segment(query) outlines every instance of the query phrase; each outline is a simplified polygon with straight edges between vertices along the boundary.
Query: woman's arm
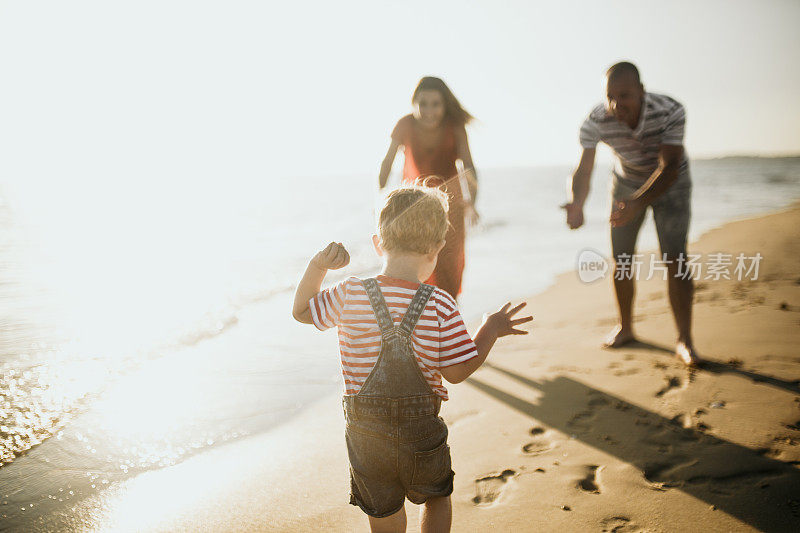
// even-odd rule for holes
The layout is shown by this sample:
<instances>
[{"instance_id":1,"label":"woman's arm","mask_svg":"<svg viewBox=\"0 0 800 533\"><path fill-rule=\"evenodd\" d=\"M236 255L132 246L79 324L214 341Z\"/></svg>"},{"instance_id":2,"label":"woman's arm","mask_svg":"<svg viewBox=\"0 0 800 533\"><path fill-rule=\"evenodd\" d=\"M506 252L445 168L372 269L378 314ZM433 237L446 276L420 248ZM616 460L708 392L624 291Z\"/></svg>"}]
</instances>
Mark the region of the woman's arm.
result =
<instances>
[{"instance_id":1,"label":"woman's arm","mask_svg":"<svg viewBox=\"0 0 800 533\"><path fill-rule=\"evenodd\" d=\"M381 165L379 177L379 189L383 189L386 185L398 149L400 145L395 139L393 139Z\"/></svg>"},{"instance_id":2,"label":"woman's arm","mask_svg":"<svg viewBox=\"0 0 800 533\"><path fill-rule=\"evenodd\" d=\"M474 204L477 197L478 187L477 175L475 171L469 146L466 131L463 127L456 129L455 138L456 142L457 156L462 162L469 192L472 203Z\"/></svg>"}]
</instances>

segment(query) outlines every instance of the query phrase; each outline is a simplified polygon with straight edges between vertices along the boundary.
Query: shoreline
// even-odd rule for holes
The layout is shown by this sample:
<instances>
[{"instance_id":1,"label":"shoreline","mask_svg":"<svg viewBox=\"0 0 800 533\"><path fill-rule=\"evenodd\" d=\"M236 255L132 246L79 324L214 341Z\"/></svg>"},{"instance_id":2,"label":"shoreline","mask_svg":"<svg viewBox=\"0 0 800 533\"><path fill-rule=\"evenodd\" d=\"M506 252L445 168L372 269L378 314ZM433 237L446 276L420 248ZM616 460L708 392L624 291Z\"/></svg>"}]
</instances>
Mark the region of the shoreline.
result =
<instances>
[{"instance_id":1,"label":"shoreline","mask_svg":"<svg viewBox=\"0 0 800 533\"><path fill-rule=\"evenodd\" d=\"M485 310L498 307L508 300L517 300L521 294L538 294L555 284L559 274L574 267L576 251L589 247L607 255L604 244L608 236L601 229L607 210L601 177L596 178L597 185L586 210L590 222L578 232L565 232L563 214L557 207L563 192L551 186L535 203L539 208L531 211L531 202L512 198L504 191L509 187L519 188L523 196L538 191L545 182L552 184L565 169L554 172L539 167L527 169L522 175L506 172L493 177L498 180L496 189L487 189L483 201L487 208L484 228L470 236L469 249L470 261L465 272L465 291L461 299L462 313L469 324L478 321ZM213 319L187 325L186 330L190 337L205 339L201 343L152 345L147 349L154 363L146 362L147 367L168 367L189 352L207 355L208 349L216 349L221 354L230 353L242 360L257 349L266 354L271 350L310 351L309 346L331 346L328 342L312 340L308 333L295 331L285 316L284 300L291 297L291 291L269 290L270 297L263 298L265 291L244 292L246 297L233 306L240 310L231 315L228 308L209 308L206 314ZM727 222L732 211L751 217L760 210L783 204L786 198L796 197L796 161L788 163L777 160L768 165L757 164L713 165L701 171L703 160L697 160L697 193L702 200L702 210L697 209L693 224L698 233ZM106 360L116 388L133 381L131 374L138 371L141 358L110 346L108 354L98 357L97 361ZM70 406L49 414L81 420L107 400L104 393L74 409ZM29 449L15 459L26 466L55 458L54 447L46 440L41 445L43 450ZM21 495L18 503L41 503L60 488L68 489L71 479L59 478L59 485L43 486L43 491ZM96 465L95 456L78 453L65 466L72 472L103 469L103 465ZM723 178L749 184L713 201L708 195ZM55 426L77 450L84 446L73 430L81 425L73 423ZM363 273L372 273L378 269L371 247L360 256ZM43 351L30 360L49 382L47 354ZM130 463L122 448L110 446L109 451L118 461L108 470L116 473L118 465ZM316 376L321 381L338 378L337 361L325 363L327 374ZM275 330L280 341L270 342L262 329L276 321L284 323ZM196 447L193 435L170 440L174 447ZM77 368L87 359L84 353L77 351L64 360ZM644 248L654 245L654 233L645 226L640 244ZM215 443L226 437L215 427L205 426L202 441L210 432ZM256 428L248 422L242 425L243 433L254 434L269 429L262 425ZM227 324L231 320L237 320L235 327L224 327L225 335L208 335L217 331L218 323ZM297 404L305 404L319 396L297 395ZM21 410L29 400L22 389L19 400ZM52 382L53 394L57 395L62 384L56 379ZM11 369L24 371L28 361L19 361L19 369L11 362ZM12 349L26 354L27 346L16 347L12 341ZM358 249L363 239L351 239L350 243ZM14 476L3 476L10 486L14 486ZM235 412L219 412L221 416L235 418ZM269 414L271 398L261 398L269 400L262 414ZM218 390L224 396L219 405L226 405L224 386ZM20 467L20 476L31 475L24 467ZM148 398L151 409L157 402L158 398ZM91 381L82 390L92 392ZM256 361L252 368L264 369ZM233 362L235 372L242 367ZM43 392L42 402L50 397ZM213 367L213 361L208 361L205 366ZM150 430L146 423L140 430ZM512 263L506 257L515 257Z\"/></svg>"},{"instance_id":2,"label":"shoreline","mask_svg":"<svg viewBox=\"0 0 800 533\"><path fill-rule=\"evenodd\" d=\"M761 338L770 321L759 315L774 315L783 321L800 302L796 260L792 255L792 225L778 220L800 221L800 201L765 215L733 220L703 234L691 248L710 253L714 247L733 253L759 246L776 257L764 256L764 280L748 284L706 282L696 293L695 331L699 354L711 358L710 368L688 371L671 356L669 338L675 333L663 294L663 282L645 281L638 292L635 323L644 342L614 351L599 349L599 342L615 318L609 283L580 284L574 272L560 273L551 285L528 301L535 318L532 335L501 341L488 361L465 385L453 386L442 413L450 428L455 476L454 530L474 531L497 526L525 528L531 516L540 516L546 530L607 527L672 531L710 520L709 531L773 530L800 505L788 496L800 485L800 432L791 425L800 421L800 362L791 352L799 339L791 320L763 342ZM347 463L343 440L343 419L337 394L320 398L287 422L270 431L209 450L172 467L145 473L78 503L69 513L45 521L48 526L80 529L213 530L350 531L366 527L362 512L347 504ZM578 318L564 301L585 303ZM413 506L408 504L410 532L418 527ZM758 511L745 503L750 500L777 508ZM760 342L764 353L751 353Z\"/></svg>"}]
</instances>

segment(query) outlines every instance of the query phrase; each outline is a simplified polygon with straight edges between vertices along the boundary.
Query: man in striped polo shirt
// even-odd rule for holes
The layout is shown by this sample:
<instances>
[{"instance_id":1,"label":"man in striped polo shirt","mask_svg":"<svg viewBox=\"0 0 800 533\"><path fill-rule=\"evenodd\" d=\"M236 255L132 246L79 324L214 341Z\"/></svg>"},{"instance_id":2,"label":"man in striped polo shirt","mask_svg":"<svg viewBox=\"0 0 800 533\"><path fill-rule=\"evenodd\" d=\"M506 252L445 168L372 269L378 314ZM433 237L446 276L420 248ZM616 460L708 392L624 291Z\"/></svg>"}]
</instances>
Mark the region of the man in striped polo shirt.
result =
<instances>
[{"instance_id":1,"label":"man in striped polo shirt","mask_svg":"<svg viewBox=\"0 0 800 533\"><path fill-rule=\"evenodd\" d=\"M646 92L640 80L638 70L631 62L621 62L612 66L606 73L606 102L596 106L585 120L580 131L580 142L583 150L579 165L571 177L571 199L565 206L569 229L578 229L583 223L583 207L587 197L598 142L605 142L616 154L612 189L611 238L614 261L614 285L619 313L619 322L606 339L604 347L615 348L634 340L632 313L634 282L633 258L637 236L648 207L652 210L664 263L667 268L669 298L678 331L676 354L686 365L696 365L699 360L694 350L691 335L691 319L693 292L692 280L685 274L686 244L690 215L691 181L688 162L683 146L685 111L681 104L668 96Z\"/></svg>"}]
</instances>

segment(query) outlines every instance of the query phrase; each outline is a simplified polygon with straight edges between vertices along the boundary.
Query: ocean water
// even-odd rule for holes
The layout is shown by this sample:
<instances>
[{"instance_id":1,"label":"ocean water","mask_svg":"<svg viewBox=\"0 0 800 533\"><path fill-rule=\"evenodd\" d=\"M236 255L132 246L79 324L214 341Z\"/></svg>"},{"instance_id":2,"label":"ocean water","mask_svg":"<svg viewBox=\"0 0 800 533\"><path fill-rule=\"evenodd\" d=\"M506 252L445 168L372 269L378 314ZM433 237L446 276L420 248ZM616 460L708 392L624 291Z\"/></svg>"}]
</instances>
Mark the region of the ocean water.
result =
<instances>
[{"instance_id":1,"label":"ocean water","mask_svg":"<svg viewBox=\"0 0 800 533\"><path fill-rule=\"evenodd\" d=\"M332 239L343 242L351 252L351 265L327 278L329 284L347 275L372 275L381 267L370 244L376 201L375 176L339 176L264 183L260 179L119 188L95 184L90 192L66 185L47 193L0 183L0 530L36 522L44 514L56 512L105 487L145 471L170 466L211 447L269 430L320 396L334 393L341 388L335 335L294 323L290 314L293 289L310 256ZM608 254L609 168L596 168L583 229L569 232L559 206L565 199L567 167L486 169L480 173L480 224L469 232L461 309L469 322L507 301L543 290L557 274L573 268L579 251L589 247ZM692 161L694 188L691 239L726 221L779 208L800 198L800 158L739 158ZM640 233L640 250L658 246L651 219Z\"/></svg>"}]
</instances>

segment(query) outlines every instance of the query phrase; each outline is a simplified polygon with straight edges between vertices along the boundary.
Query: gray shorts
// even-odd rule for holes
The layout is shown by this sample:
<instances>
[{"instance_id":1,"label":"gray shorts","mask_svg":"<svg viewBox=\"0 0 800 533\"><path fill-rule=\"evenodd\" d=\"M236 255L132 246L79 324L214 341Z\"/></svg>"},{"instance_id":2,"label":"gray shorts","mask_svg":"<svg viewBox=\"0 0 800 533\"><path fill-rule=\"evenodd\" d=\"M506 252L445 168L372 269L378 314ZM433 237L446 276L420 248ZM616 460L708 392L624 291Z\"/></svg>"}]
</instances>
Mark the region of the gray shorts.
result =
<instances>
[{"instance_id":1,"label":"gray shorts","mask_svg":"<svg viewBox=\"0 0 800 533\"><path fill-rule=\"evenodd\" d=\"M422 504L430 498L449 496L453 491L453 472L451 468L450 448L447 443L448 429L443 419L438 416L438 405L435 412L419 416L386 417L345 405L346 429L345 434L350 465L350 503L360 507L366 514L378 518L392 515L402 508L406 498L416 504Z\"/></svg>"},{"instance_id":2,"label":"gray shorts","mask_svg":"<svg viewBox=\"0 0 800 533\"><path fill-rule=\"evenodd\" d=\"M638 234L648 209L652 210L661 252L669 258L677 258L681 254L686 254L687 235L691 216L691 195L692 185L689 173L684 171L678 178L665 193L664 193L627 225L619 227L611 227L612 255L616 258L623 254L634 255ZM613 211L613 202L628 198L637 191L641 183L620 177L614 172L611 190Z\"/></svg>"}]
</instances>

